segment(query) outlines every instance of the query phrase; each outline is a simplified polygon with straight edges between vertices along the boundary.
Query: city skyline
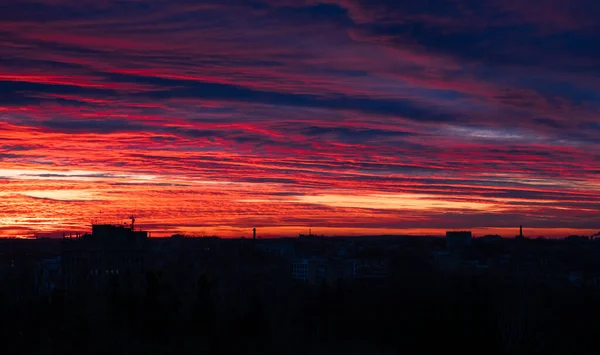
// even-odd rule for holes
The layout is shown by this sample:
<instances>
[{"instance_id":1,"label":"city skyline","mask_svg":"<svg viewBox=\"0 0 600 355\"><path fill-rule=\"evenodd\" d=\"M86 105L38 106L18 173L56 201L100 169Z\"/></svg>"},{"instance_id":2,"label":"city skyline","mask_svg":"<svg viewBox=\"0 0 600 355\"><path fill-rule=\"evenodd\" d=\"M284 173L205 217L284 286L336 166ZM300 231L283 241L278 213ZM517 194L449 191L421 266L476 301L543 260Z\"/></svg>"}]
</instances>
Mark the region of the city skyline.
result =
<instances>
[{"instance_id":1,"label":"city skyline","mask_svg":"<svg viewBox=\"0 0 600 355\"><path fill-rule=\"evenodd\" d=\"M572 234L593 234L600 230L600 96L599 5L589 1L502 1L440 0L418 3L379 0L127 1L5 0L1 7L0 110L0 236L62 235L63 231L87 231L93 218L115 223L135 214L139 226L159 236L183 233L249 238L255 226L261 236L294 236L309 230L324 235L443 234L445 230L468 229L476 235L495 234L513 238L523 224L525 236L561 237Z\"/></svg>"}]
</instances>

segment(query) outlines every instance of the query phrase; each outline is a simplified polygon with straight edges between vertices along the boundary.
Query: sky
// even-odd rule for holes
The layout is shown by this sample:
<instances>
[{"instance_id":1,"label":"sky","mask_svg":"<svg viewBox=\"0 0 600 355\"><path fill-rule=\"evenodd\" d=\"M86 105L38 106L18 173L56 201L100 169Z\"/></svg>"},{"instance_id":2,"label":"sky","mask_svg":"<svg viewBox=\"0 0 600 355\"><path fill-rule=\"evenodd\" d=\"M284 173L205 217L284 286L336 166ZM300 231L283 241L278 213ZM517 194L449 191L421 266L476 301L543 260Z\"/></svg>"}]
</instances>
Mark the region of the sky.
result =
<instances>
[{"instance_id":1,"label":"sky","mask_svg":"<svg viewBox=\"0 0 600 355\"><path fill-rule=\"evenodd\" d=\"M90 230L90 223L122 223L135 214L136 224L156 236L180 233L229 237L250 236L255 226L259 236L291 236L308 232L330 235L383 234L439 234L448 229L470 229L477 235L496 233L512 238L523 224L525 236L558 236L596 233L600 228L600 6L596 0L408 0L1 0L0 9L0 236L60 235L64 232Z\"/></svg>"}]
</instances>

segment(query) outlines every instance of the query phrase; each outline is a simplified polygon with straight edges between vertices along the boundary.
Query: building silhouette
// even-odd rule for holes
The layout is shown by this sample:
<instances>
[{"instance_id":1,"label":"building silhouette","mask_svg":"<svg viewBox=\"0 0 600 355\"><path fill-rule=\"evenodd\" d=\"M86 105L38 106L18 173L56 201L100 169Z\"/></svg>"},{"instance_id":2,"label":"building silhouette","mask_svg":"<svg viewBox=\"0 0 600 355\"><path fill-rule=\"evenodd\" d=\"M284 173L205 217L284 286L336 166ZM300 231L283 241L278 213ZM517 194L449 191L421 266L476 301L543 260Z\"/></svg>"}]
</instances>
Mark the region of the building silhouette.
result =
<instances>
[{"instance_id":1,"label":"building silhouette","mask_svg":"<svg viewBox=\"0 0 600 355\"><path fill-rule=\"evenodd\" d=\"M465 247L470 245L472 240L472 235L471 231L446 231L446 247L449 249L453 249Z\"/></svg>"},{"instance_id":2,"label":"building silhouette","mask_svg":"<svg viewBox=\"0 0 600 355\"><path fill-rule=\"evenodd\" d=\"M64 276L64 288L67 293L77 293L83 290L94 292L107 289L110 284L118 283L126 291L139 291L144 281L148 258L148 233L140 230L135 230L132 222L131 226L103 224L92 225L92 233L74 237L64 237L61 244L61 252L62 272Z\"/></svg>"},{"instance_id":3,"label":"building silhouette","mask_svg":"<svg viewBox=\"0 0 600 355\"><path fill-rule=\"evenodd\" d=\"M519 231L519 235L515 236L515 238L520 240L525 239L524 235L523 234L523 227L521 224Z\"/></svg>"}]
</instances>

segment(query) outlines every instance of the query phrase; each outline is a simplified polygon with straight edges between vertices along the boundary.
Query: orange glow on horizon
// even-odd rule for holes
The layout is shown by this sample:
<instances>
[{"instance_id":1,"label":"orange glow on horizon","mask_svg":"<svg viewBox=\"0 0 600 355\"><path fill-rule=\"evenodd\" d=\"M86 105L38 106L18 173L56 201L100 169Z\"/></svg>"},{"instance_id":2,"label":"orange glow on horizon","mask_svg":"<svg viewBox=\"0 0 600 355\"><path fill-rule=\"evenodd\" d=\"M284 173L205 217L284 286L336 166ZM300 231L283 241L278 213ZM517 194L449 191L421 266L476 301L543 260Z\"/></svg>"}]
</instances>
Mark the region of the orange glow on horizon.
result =
<instances>
[{"instance_id":1,"label":"orange glow on horizon","mask_svg":"<svg viewBox=\"0 0 600 355\"><path fill-rule=\"evenodd\" d=\"M0 169L0 176L4 176L0 217L0 235L6 237L39 234L57 235L64 231L88 231L90 221L98 218L107 223L122 223L125 217L134 214L138 218L139 226L152 232L154 236L167 236L177 233L196 235L216 235L224 237L240 237L256 226L264 237L295 236L312 226L315 233L330 235L443 235L446 229L470 229L476 234L500 234L511 237L515 229L506 227L479 227L467 224L435 228L425 227L431 215L451 213L468 216L483 213L501 213L514 207L508 202L492 198L481 198L477 201L414 193L379 194L375 193L339 190L332 194L309 194L299 191L295 197L290 194L277 194L283 187L278 183L257 183L199 179L195 177L127 173L95 172L91 170L37 170L33 168ZM594 229L572 228L531 228L532 234L555 237L565 234L592 234ZM524 206L519 208L525 211L530 207Z\"/></svg>"}]
</instances>

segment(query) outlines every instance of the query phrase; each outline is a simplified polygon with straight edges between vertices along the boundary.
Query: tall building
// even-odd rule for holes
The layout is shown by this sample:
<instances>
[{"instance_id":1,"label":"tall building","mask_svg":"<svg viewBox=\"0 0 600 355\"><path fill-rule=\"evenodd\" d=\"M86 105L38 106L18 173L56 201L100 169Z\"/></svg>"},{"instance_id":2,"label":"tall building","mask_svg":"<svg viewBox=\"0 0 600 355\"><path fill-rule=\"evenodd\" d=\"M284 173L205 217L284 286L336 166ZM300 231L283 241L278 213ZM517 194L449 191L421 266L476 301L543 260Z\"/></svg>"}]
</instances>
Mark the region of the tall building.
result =
<instances>
[{"instance_id":1,"label":"tall building","mask_svg":"<svg viewBox=\"0 0 600 355\"><path fill-rule=\"evenodd\" d=\"M519 231L519 235L515 236L516 239L523 239L525 238L523 234L523 227L521 224Z\"/></svg>"},{"instance_id":2,"label":"tall building","mask_svg":"<svg viewBox=\"0 0 600 355\"><path fill-rule=\"evenodd\" d=\"M92 226L92 233L79 236L63 238L61 246L61 256L62 270L64 277L64 288L67 293L94 292L107 289L112 284L118 283L121 290L126 292L139 290L145 281L147 262L148 242L148 232L135 230L132 222L131 226L127 226L104 224L97 224Z\"/></svg>"}]
</instances>

